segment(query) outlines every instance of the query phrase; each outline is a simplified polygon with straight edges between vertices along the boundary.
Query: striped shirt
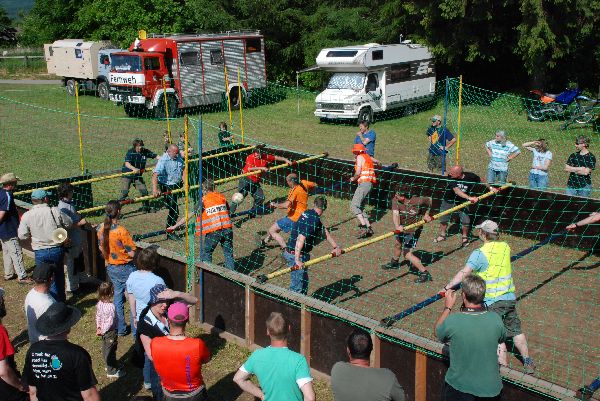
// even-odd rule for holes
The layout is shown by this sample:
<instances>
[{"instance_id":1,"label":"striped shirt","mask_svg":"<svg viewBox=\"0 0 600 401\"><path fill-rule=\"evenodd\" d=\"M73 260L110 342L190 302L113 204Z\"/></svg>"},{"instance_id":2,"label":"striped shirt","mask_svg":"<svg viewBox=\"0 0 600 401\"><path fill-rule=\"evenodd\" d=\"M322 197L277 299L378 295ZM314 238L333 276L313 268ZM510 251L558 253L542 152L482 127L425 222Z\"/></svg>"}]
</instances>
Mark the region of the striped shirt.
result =
<instances>
[{"instance_id":1,"label":"striped shirt","mask_svg":"<svg viewBox=\"0 0 600 401\"><path fill-rule=\"evenodd\" d=\"M491 150L492 153L490 162L488 168L495 171L508 171L508 159L509 155L516 153L520 153L519 148L511 142L507 141L504 143L499 143L494 140L486 142L486 147Z\"/></svg>"},{"instance_id":2,"label":"striped shirt","mask_svg":"<svg viewBox=\"0 0 600 401\"><path fill-rule=\"evenodd\" d=\"M96 326L99 333L103 335L109 331L116 330L116 310L114 305L112 302L108 302L98 301L96 308Z\"/></svg>"}]
</instances>

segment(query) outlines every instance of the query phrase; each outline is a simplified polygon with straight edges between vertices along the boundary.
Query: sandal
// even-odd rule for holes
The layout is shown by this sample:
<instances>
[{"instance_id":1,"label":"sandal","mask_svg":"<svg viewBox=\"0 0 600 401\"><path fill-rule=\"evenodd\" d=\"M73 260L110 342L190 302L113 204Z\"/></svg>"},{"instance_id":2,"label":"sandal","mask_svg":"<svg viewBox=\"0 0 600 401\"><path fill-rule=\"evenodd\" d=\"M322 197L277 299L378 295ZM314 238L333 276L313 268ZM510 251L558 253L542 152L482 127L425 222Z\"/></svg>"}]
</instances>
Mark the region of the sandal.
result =
<instances>
[{"instance_id":1,"label":"sandal","mask_svg":"<svg viewBox=\"0 0 600 401\"><path fill-rule=\"evenodd\" d=\"M433 243L438 243L442 242L446 240L446 237L441 235L437 237L433 240Z\"/></svg>"},{"instance_id":2,"label":"sandal","mask_svg":"<svg viewBox=\"0 0 600 401\"><path fill-rule=\"evenodd\" d=\"M467 236L462 236L461 247L465 247L469 245L470 243L469 237Z\"/></svg>"}]
</instances>

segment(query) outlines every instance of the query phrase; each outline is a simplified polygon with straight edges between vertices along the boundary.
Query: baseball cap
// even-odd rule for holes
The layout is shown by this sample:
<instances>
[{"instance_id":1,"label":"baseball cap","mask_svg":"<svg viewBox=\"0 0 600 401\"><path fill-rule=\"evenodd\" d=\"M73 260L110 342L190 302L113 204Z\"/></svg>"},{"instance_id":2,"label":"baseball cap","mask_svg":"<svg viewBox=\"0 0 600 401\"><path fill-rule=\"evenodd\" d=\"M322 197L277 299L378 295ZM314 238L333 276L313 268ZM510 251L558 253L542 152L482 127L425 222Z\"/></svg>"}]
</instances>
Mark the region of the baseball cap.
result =
<instances>
[{"instance_id":1,"label":"baseball cap","mask_svg":"<svg viewBox=\"0 0 600 401\"><path fill-rule=\"evenodd\" d=\"M180 323L185 322L189 320L189 308L185 303L181 302L175 302L169 306L167 314L169 320Z\"/></svg>"},{"instance_id":2,"label":"baseball cap","mask_svg":"<svg viewBox=\"0 0 600 401\"><path fill-rule=\"evenodd\" d=\"M499 228L498 224L490 220L485 220L480 224L475 226L475 228L480 229L485 232L489 233L494 234L498 233L498 228Z\"/></svg>"},{"instance_id":3,"label":"baseball cap","mask_svg":"<svg viewBox=\"0 0 600 401\"><path fill-rule=\"evenodd\" d=\"M442 121L442 117L439 115L434 115L431 120L432 122L441 121Z\"/></svg>"},{"instance_id":4,"label":"baseball cap","mask_svg":"<svg viewBox=\"0 0 600 401\"><path fill-rule=\"evenodd\" d=\"M53 276L55 268L54 264L45 263L41 263L35 266L32 276L33 280L37 282L46 282Z\"/></svg>"},{"instance_id":5,"label":"baseball cap","mask_svg":"<svg viewBox=\"0 0 600 401\"><path fill-rule=\"evenodd\" d=\"M164 284L156 284L155 286L151 288L150 293L149 304L151 305L157 303L159 300L158 295L164 291L168 289Z\"/></svg>"},{"instance_id":6,"label":"baseball cap","mask_svg":"<svg viewBox=\"0 0 600 401\"><path fill-rule=\"evenodd\" d=\"M48 192L42 189L35 189L31 194L31 199L40 200L44 199L45 198L49 195Z\"/></svg>"},{"instance_id":7,"label":"baseball cap","mask_svg":"<svg viewBox=\"0 0 600 401\"><path fill-rule=\"evenodd\" d=\"M10 173L6 173L1 176L0 177L0 184L4 184L6 183L19 181L21 180L17 175L16 177L15 173L9 172Z\"/></svg>"}]
</instances>

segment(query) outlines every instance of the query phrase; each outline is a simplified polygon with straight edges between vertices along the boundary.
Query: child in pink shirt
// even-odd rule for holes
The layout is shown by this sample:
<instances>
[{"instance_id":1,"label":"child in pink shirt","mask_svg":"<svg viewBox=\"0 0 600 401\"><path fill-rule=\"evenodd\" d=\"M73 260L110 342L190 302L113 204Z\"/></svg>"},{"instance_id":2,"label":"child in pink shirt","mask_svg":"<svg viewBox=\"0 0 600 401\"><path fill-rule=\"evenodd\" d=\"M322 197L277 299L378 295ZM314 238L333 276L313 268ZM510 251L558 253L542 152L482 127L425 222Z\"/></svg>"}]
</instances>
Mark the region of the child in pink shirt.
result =
<instances>
[{"instance_id":1,"label":"child in pink shirt","mask_svg":"<svg viewBox=\"0 0 600 401\"><path fill-rule=\"evenodd\" d=\"M103 357L107 365L106 369L108 378L118 378L124 376L125 372L118 369L116 357L117 344L116 321L116 310L112 299L114 295L114 288L112 283L108 282L104 282L99 286L98 293L98 302L96 308L96 335L102 336L103 344L102 349Z\"/></svg>"}]
</instances>

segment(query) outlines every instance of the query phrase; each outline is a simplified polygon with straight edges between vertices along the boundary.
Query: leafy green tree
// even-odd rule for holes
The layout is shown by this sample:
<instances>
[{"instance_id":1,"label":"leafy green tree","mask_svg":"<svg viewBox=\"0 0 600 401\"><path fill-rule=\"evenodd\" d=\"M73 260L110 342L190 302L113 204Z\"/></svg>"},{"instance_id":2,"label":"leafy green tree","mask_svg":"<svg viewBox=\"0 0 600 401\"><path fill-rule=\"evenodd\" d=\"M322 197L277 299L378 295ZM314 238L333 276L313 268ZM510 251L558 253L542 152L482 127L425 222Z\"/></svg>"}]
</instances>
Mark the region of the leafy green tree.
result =
<instances>
[{"instance_id":1,"label":"leafy green tree","mask_svg":"<svg viewBox=\"0 0 600 401\"><path fill-rule=\"evenodd\" d=\"M49 43L57 39L67 38L72 37L73 31L72 26L76 12L81 6L81 2L77 0L36 0L35 4L28 14L24 18L21 24L22 30L20 37L20 42L25 45L41 45L45 43Z\"/></svg>"}]
</instances>

